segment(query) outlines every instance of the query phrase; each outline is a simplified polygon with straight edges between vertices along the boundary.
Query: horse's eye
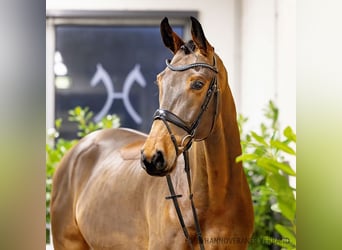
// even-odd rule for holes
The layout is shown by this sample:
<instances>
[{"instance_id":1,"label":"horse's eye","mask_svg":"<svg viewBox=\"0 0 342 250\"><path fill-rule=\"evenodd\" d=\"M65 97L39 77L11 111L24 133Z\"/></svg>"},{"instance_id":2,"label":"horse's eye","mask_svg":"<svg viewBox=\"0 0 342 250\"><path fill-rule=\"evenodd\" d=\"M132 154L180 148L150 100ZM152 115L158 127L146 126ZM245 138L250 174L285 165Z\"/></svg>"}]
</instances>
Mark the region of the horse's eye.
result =
<instances>
[{"instance_id":1,"label":"horse's eye","mask_svg":"<svg viewBox=\"0 0 342 250\"><path fill-rule=\"evenodd\" d=\"M202 89L202 88L204 85L204 83L200 81L196 81L191 84L191 89L198 90Z\"/></svg>"}]
</instances>

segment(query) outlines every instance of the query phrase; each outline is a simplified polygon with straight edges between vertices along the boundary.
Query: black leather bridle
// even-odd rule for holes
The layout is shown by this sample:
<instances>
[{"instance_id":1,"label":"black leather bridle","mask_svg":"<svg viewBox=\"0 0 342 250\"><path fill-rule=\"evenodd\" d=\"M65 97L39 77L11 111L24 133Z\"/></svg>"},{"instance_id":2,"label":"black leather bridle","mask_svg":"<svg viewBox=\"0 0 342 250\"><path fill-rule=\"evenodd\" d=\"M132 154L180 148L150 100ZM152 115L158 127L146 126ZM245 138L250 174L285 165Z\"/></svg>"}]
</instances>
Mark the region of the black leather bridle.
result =
<instances>
[{"instance_id":1,"label":"black leather bridle","mask_svg":"<svg viewBox=\"0 0 342 250\"><path fill-rule=\"evenodd\" d=\"M216 62L214 56L214 64L210 65L206 63L195 63L186 65L176 66L170 64L170 60L166 60L166 64L169 69L173 71L184 71L195 68L201 67L209 69L215 73L215 75L211 81L199 113L193 122L186 122L178 116L170 111L163 109L156 109L153 119L156 120L162 120L168 131L175 148L177 156L182 151L189 190L189 198L191 202L192 211L199 245L201 250L204 250L204 245L199 222L195 206L193 200L193 195L191 185L191 181L189 159L189 150L194 140L196 141L205 140L211 133L215 123L218 110L218 104L219 102L218 97L219 90L217 84L217 75L218 71L216 67ZM215 100L215 111L210 130L207 136L199 139L195 139L196 131L200 123L202 117L204 113L208 108L210 101L214 96ZM177 195L175 192L170 175L166 176L169 189L171 195L165 198L168 199L172 199L176 210L179 221L183 230L184 235L191 249L194 249L178 203L178 198L182 197L182 195ZM182 139L180 147L178 144L169 124L170 123L182 129L187 132L187 135ZM183 145L186 139L189 139L187 143Z\"/></svg>"}]
</instances>

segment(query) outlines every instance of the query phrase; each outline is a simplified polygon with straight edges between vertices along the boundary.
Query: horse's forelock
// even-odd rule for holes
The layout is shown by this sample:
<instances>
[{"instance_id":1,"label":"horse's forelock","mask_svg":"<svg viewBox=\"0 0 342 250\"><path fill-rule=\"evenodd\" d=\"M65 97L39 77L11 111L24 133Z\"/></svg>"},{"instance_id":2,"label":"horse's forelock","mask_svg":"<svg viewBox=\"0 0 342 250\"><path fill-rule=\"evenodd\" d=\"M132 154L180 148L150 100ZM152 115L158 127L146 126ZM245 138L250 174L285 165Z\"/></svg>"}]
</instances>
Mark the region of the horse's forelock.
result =
<instances>
[{"instance_id":1,"label":"horse's forelock","mask_svg":"<svg viewBox=\"0 0 342 250\"><path fill-rule=\"evenodd\" d=\"M180 49L184 50L183 51L186 55L194 52L196 48L196 46L193 40L191 40L181 46Z\"/></svg>"}]
</instances>

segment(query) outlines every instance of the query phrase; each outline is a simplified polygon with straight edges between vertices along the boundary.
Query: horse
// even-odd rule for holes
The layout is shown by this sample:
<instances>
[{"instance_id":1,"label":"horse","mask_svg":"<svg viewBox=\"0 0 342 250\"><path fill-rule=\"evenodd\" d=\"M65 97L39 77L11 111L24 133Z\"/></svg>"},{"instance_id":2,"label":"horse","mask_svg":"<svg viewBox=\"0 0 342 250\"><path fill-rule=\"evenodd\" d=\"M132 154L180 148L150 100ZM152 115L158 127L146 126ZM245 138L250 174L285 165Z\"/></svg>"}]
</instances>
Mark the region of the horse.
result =
<instances>
[{"instance_id":1,"label":"horse","mask_svg":"<svg viewBox=\"0 0 342 250\"><path fill-rule=\"evenodd\" d=\"M240 136L236 119L236 110L224 64L205 37L202 27L198 20L191 16L191 30L192 40L185 42L172 30L167 18L162 19L160 26L162 39L165 45L173 54L172 60L167 60L165 70L158 74L156 82L159 89L159 108L155 113L149 135L125 128L99 130L87 135L63 157L53 177L51 205L51 222L54 250L107 249L169 250L196 249L247 249L253 230L253 209L250 191L241 163L237 163L235 159L241 154Z\"/></svg>"}]
</instances>

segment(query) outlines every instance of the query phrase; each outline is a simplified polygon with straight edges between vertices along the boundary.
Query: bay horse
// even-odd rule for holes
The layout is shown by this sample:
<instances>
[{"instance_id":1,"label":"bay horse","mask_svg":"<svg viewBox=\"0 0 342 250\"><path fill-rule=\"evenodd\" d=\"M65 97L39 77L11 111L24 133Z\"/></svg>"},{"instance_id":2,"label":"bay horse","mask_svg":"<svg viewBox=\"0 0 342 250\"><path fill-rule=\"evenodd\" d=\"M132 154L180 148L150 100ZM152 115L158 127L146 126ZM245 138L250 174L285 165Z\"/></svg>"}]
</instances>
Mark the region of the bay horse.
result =
<instances>
[{"instance_id":1,"label":"bay horse","mask_svg":"<svg viewBox=\"0 0 342 250\"><path fill-rule=\"evenodd\" d=\"M54 175L51 205L51 221L54 250L105 249L177 250L188 249L246 249L253 230L253 210L250 191L241 163L236 163L235 158L241 154L241 148L234 101L228 83L227 73L223 63L205 37L201 24L191 16L191 28L192 40L185 42L172 30L167 18L163 19L160 26L163 43L174 53L172 60L167 62L167 67L157 77L160 108L156 111L149 135L128 129L107 129L94 132L85 137L64 156Z\"/></svg>"}]
</instances>

